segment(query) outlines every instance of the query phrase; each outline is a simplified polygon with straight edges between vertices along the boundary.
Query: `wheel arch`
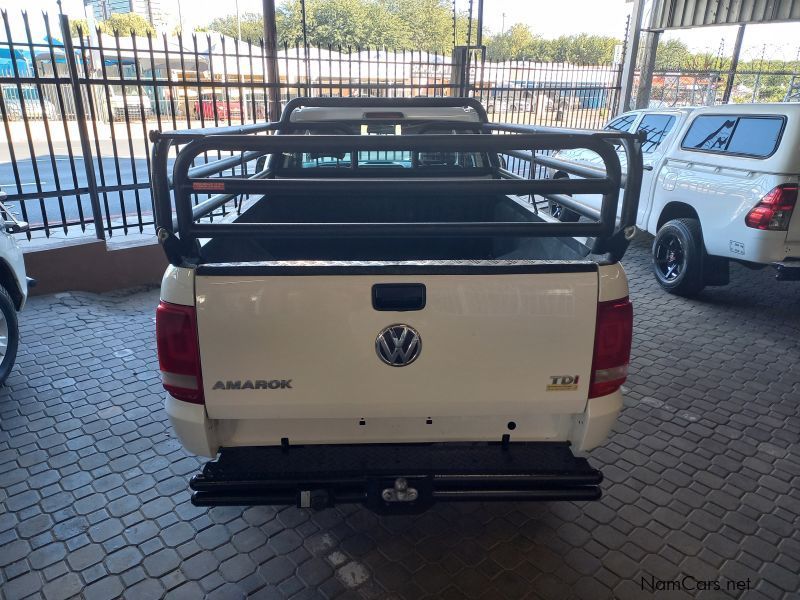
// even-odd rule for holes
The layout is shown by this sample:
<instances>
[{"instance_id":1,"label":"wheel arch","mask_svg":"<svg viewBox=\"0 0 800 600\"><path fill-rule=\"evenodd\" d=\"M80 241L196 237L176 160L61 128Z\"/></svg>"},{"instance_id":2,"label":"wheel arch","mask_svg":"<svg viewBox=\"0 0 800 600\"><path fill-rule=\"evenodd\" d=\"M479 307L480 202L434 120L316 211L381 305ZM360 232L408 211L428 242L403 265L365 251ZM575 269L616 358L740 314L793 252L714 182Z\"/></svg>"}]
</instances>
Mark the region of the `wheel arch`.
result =
<instances>
[{"instance_id":1,"label":"wheel arch","mask_svg":"<svg viewBox=\"0 0 800 600\"><path fill-rule=\"evenodd\" d=\"M672 201L665 205L662 209L657 222L655 233L667 222L674 219L683 218L690 218L699 220L699 217L695 209L689 204L679 201Z\"/></svg>"}]
</instances>

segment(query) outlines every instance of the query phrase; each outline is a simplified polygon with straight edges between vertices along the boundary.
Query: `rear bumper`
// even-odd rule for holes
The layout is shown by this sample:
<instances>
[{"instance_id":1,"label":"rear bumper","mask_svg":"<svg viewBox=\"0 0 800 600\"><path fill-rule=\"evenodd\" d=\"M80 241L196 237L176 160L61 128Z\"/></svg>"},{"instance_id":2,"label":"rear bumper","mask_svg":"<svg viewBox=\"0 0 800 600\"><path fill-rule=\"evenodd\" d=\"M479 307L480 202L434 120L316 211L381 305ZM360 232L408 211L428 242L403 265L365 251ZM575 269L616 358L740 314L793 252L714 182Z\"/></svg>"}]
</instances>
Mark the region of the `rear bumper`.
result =
<instances>
[{"instance_id":1,"label":"rear bumper","mask_svg":"<svg viewBox=\"0 0 800 600\"><path fill-rule=\"evenodd\" d=\"M222 449L218 459L207 463L202 472L191 479L192 503L197 506L242 505L296 505L302 507L323 508L342 503L362 503L378 513L406 513L423 511L436 502L471 501L595 500L600 497L601 473L590 467L586 459L574 457L567 442L490 442L482 443L376 444L239 447Z\"/></svg>"},{"instance_id":2,"label":"rear bumper","mask_svg":"<svg viewBox=\"0 0 800 600\"><path fill-rule=\"evenodd\" d=\"M185 402L166 395L165 408L175 433L186 450L197 455L214 458L222 447L256 447L277 445L284 435L295 444L320 445L331 447L355 443L365 444L475 441L498 441L504 433L510 433L513 442L569 442L574 450L581 452L587 451L603 443L609 435L622 407L622 394L618 391L608 395L588 400L584 412L571 415L530 415L527 422L548 422L553 426L542 429L540 434L527 434L523 419L515 419L519 425L513 432L506 429L506 423L515 418L498 416L475 419L453 418L439 429L431 430L431 437L423 438L417 433L421 426L406 419L386 419L380 435L362 436L368 428L345 425L335 419L310 419L280 422L252 420L242 421L209 419L204 406Z\"/></svg>"}]
</instances>

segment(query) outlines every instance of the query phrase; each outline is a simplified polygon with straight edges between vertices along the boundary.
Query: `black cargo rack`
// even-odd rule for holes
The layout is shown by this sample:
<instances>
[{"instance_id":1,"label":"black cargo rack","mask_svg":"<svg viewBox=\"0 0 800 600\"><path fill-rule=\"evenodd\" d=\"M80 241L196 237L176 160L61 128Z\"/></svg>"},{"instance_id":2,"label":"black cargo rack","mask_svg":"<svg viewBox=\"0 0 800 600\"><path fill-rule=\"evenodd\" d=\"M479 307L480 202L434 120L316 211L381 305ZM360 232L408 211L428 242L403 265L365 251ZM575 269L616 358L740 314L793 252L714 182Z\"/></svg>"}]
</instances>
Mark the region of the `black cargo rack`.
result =
<instances>
[{"instance_id":1,"label":"black cargo rack","mask_svg":"<svg viewBox=\"0 0 800 600\"><path fill-rule=\"evenodd\" d=\"M153 133L152 187L157 235L172 265L202 264L202 252L198 239L225 237L317 238L452 237L577 237L589 239L591 253L615 262L624 254L636 217L642 170L641 135L610 131L585 131L489 123L482 105L473 98L295 98L287 104L280 121L239 126ZM538 195L553 200L589 219L591 222L399 222L377 223L200 223L196 222L240 195L307 194L336 191L347 193L385 190L389 185L394 192L418 193ZM535 164L563 170L578 178L560 179L528 179L507 170L494 159L491 179L466 178L453 171L453 178L411 177L325 177L275 178L268 165L247 177L220 176L223 171L263 157L293 151L336 152L376 151L455 152L470 151L513 156L529 161L531 174ZM477 115L475 122L442 121L439 125L464 128L472 133L368 136L350 135L279 135L310 124L293 122L290 115L300 107L332 107L391 108L401 111L405 107L460 107ZM540 155L536 152L576 149L586 148L600 155L605 169L594 169ZM602 207L598 212L573 200L568 194L602 194ZM229 151L232 155L194 167L197 156ZM616 144L623 146L628 163L624 179L616 148ZM180 145L170 177L168 163L171 146ZM620 191L624 187L622 211L617 220ZM193 204L192 197L201 194L211 197ZM257 135L272 132L278 135Z\"/></svg>"}]
</instances>

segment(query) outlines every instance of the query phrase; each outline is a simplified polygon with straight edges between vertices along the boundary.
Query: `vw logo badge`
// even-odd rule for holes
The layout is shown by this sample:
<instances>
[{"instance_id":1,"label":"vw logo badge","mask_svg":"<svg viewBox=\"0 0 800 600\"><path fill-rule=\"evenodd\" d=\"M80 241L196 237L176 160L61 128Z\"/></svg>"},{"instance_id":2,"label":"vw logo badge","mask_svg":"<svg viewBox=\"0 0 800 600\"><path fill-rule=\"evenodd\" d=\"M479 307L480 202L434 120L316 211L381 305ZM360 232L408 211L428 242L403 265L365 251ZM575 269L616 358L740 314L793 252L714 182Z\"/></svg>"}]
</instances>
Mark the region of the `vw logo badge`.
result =
<instances>
[{"instance_id":1,"label":"vw logo badge","mask_svg":"<svg viewBox=\"0 0 800 600\"><path fill-rule=\"evenodd\" d=\"M379 333L376 339L376 353L381 360L388 365L395 367L407 366L415 361L421 353L421 339L419 333L413 328L404 324L397 324L386 327Z\"/></svg>"}]
</instances>

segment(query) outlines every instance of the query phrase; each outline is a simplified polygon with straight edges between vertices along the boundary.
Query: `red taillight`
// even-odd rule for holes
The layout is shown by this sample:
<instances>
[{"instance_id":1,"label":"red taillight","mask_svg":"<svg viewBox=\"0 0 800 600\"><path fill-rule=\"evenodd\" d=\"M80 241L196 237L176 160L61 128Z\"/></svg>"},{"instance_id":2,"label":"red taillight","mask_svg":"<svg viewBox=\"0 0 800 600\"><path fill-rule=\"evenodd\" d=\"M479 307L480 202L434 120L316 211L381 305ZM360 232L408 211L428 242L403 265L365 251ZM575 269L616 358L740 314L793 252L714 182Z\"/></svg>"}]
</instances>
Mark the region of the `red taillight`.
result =
<instances>
[{"instance_id":1,"label":"red taillight","mask_svg":"<svg viewBox=\"0 0 800 600\"><path fill-rule=\"evenodd\" d=\"M589 391L589 399L607 395L617 390L624 382L627 376L630 357L633 323L633 316L632 305L627 297L622 299L598 303L598 308L591 379Z\"/></svg>"},{"instance_id":2,"label":"red taillight","mask_svg":"<svg viewBox=\"0 0 800 600\"><path fill-rule=\"evenodd\" d=\"M201 374L199 347L196 320L196 312L194 307L174 304L161 301L157 309L156 318L156 332L159 363L164 387L172 396L178 399L199 404L204 404Z\"/></svg>"},{"instance_id":3,"label":"red taillight","mask_svg":"<svg viewBox=\"0 0 800 600\"><path fill-rule=\"evenodd\" d=\"M798 196L798 186L794 184L783 184L774 188L762 198L756 206L750 210L745 219L746 225L749 227L764 230L787 231Z\"/></svg>"}]
</instances>

